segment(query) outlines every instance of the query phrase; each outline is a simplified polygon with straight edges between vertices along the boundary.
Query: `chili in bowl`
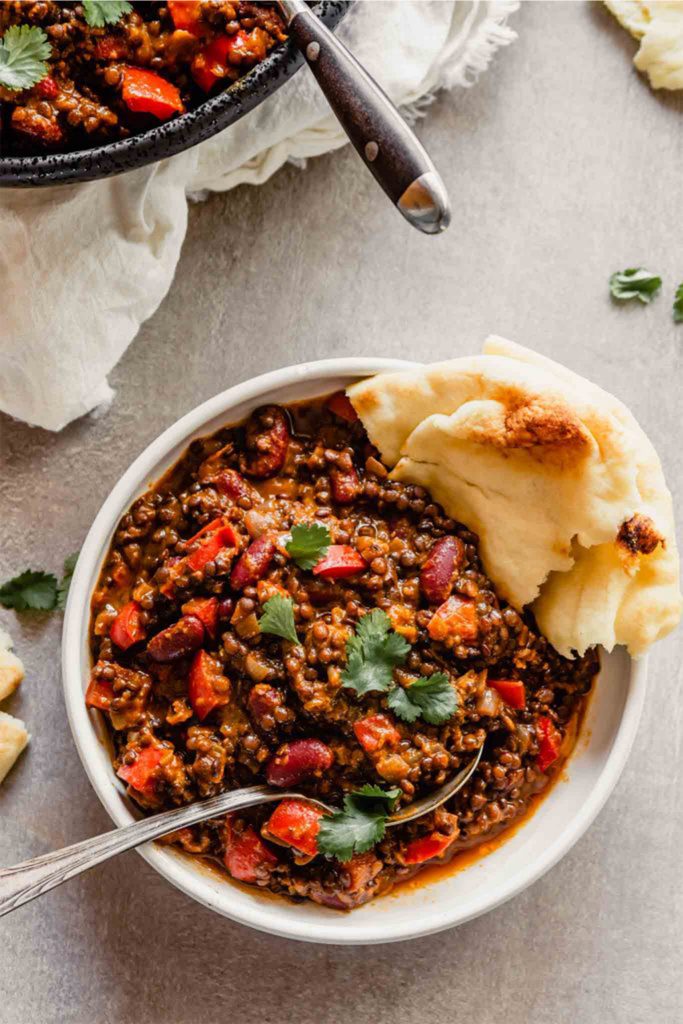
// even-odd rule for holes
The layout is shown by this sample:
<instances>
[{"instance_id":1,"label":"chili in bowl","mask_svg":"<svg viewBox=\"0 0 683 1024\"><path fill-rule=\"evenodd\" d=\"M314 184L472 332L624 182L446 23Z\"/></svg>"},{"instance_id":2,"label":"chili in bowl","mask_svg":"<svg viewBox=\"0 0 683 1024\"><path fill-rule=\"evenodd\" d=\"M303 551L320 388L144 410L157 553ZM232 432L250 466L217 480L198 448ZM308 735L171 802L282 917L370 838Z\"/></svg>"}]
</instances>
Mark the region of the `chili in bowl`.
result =
<instances>
[{"instance_id":1,"label":"chili in bowl","mask_svg":"<svg viewBox=\"0 0 683 1024\"><path fill-rule=\"evenodd\" d=\"M396 366L390 361L341 360L272 373L209 402L154 443L118 485L97 519L81 556L65 621L65 687L74 736L98 792L118 823L129 820L132 808L149 813L259 781L296 789L340 809L326 816L310 802L289 800L182 831L144 854L171 880L222 913L281 934L324 941L381 941L436 930L485 910L534 878L585 828L617 778L639 712L642 681L633 680L632 699L605 715L591 740L613 732L610 746L566 796L538 802L569 754L598 665L595 651L573 662L559 657L531 623L500 601L482 568L475 535L447 517L422 489L391 481L339 388L370 371ZM460 770L480 746L482 760L470 783L443 808L407 825L384 830L386 814L425 795ZM489 876L482 892L462 873L447 873L418 890L400 885L429 865L440 864L509 830L511 839L479 864ZM104 718L113 759L110 767L85 704ZM630 675L628 660L621 654L606 657L602 675ZM516 843L531 834L534 853L520 876ZM88 669L87 692L68 653L76 644ZM513 829L535 807L520 834ZM572 805L569 841L565 812Z\"/></svg>"}]
</instances>

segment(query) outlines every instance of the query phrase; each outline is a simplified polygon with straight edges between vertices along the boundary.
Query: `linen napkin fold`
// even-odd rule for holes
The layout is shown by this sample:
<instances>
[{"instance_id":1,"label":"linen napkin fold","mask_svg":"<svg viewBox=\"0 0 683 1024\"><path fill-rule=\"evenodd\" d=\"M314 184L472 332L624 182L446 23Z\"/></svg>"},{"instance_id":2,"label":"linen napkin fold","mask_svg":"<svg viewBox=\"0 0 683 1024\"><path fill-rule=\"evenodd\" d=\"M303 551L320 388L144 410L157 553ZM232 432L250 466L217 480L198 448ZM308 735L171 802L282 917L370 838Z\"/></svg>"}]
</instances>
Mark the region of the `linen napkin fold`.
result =
<instances>
[{"instance_id":1,"label":"linen napkin fold","mask_svg":"<svg viewBox=\"0 0 683 1024\"><path fill-rule=\"evenodd\" d=\"M34 190L0 189L0 411L53 431L114 397L106 378L145 321L155 311L170 287L186 230L188 200L244 184L262 184L287 160L302 161L344 145L347 140L308 69L304 68L275 94L233 126L199 146L160 163L102 181ZM438 89L470 86L487 66L496 50L517 38L506 19L519 7L517 0L359 0L339 27L339 35L410 120L421 114Z\"/></svg>"}]
</instances>

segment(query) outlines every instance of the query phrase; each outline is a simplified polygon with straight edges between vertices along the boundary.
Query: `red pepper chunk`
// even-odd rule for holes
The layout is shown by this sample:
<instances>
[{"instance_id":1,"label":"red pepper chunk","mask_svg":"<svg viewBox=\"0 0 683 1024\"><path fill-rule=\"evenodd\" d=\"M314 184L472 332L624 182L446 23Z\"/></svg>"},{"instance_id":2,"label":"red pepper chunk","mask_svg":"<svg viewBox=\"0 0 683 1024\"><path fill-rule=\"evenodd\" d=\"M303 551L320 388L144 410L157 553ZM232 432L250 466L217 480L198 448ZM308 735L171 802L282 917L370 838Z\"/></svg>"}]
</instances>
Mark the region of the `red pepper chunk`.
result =
<instances>
[{"instance_id":1,"label":"red pepper chunk","mask_svg":"<svg viewBox=\"0 0 683 1024\"><path fill-rule=\"evenodd\" d=\"M213 561L220 552L226 548L238 548L238 539L233 529L224 518L220 517L205 526L187 542L189 546L197 545L190 554L173 562L169 560L166 564L170 574L168 578L159 589L165 595L169 597L173 595L175 578L181 574L186 566L193 572L202 569L209 561Z\"/></svg>"},{"instance_id":2,"label":"red pepper chunk","mask_svg":"<svg viewBox=\"0 0 683 1024\"><path fill-rule=\"evenodd\" d=\"M201 22L201 4L200 0L167 0L167 7L176 29L186 31L194 35L198 36L202 34Z\"/></svg>"},{"instance_id":3,"label":"red pepper chunk","mask_svg":"<svg viewBox=\"0 0 683 1024\"><path fill-rule=\"evenodd\" d=\"M230 36L220 36L207 45L195 58L192 65L192 74L199 87L208 93L219 80L226 77L229 65L238 65L243 62L256 63L262 60L266 55L266 34L257 27L250 32L241 30Z\"/></svg>"},{"instance_id":4,"label":"red pepper chunk","mask_svg":"<svg viewBox=\"0 0 683 1024\"><path fill-rule=\"evenodd\" d=\"M342 390L332 395L326 402L327 408L335 415L347 422L352 423L359 419L358 415L349 398Z\"/></svg>"},{"instance_id":5,"label":"red pepper chunk","mask_svg":"<svg viewBox=\"0 0 683 1024\"><path fill-rule=\"evenodd\" d=\"M388 716L380 713L363 719L355 723L353 727L356 738L366 752L372 753L386 746L394 746L400 742L401 736Z\"/></svg>"},{"instance_id":6,"label":"red pepper chunk","mask_svg":"<svg viewBox=\"0 0 683 1024\"><path fill-rule=\"evenodd\" d=\"M104 711L109 711L114 695L112 682L106 680L93 678L89 683L85 696L85 700L86 706Z\"/></svg>"},{"instance_id":7,"label":"red pepper chunk","mask_svg":"<svg viewBox=\"0 0 683 1024\"><path fill-rule=\"evenodd\" d=\"M156 771L161 761L163 754L163 748L150 746L141 749L135 762L129 765L124 763L117 771L117 775L128 784L131 788L148 797L154 796L154 786Z\"/></svg>"},{"instance_id":8,"label":"red pepper chunk","mask_svg":"<svg viewBox=\"0 0 683 1024\"><path fill-rule=\"evenodd\" d=\"M330 545L324 558L315 565L312 571L314 575L329 579L338 579L345 578L363 571L367 568L367 563L355 549L348 545Z\"/></svg>"},{"instance_id":9,"label":"red pepper chunk","mask_svg":"<svg viewBox=\"0 0 683 1024\"><path fill-rule=\"evenodd\" d=\"M233 878L248 883L254 883L268 874L278 863L278 858L262 841L253 828L249 827L239 835L234 831L229 819L226 822L226 845L224 857L224 862L229 872Z\"/></svg>"},{"instance_id":10,"label":"red pepper chunk","mask_svg":"<svg viewBox=\"0 0 683 1024\"><path fill-rule=\"evenodd\" d=\"M355 468L347 470L342 470L336 467L332 467L330 471L330 480L333 499L338 504L348 504L353 502L358 496L363 488Z\"/></svg>"},{"instance_id":11,"label":"red pepper chunk","mask_svg":"<svg viewBox=\"0 0 683 1024\"><path fill-rule=\"evenodd\" d=\"M489 679L487 685L498 692L503 701L510 707L517 709L523 709L525 706L525 690L524 685L521 681L517 680L502 679L498 680Z\"/></svg>"},{"instance_id":12,"label":"red pepper chunk","mask_svg":"<svg viewBox=\"0 0 683 1024\"><path fill-rule=\"evenodd\" d=\"M408 843L403 855L404 864L419 864L440 856L446 851L456 838L456 833L448 836L435 832L429 835L413 840Z\"/></svg>"},{"instance_id":13,"label":"red pepper chunk","mask_svg":"<svg viewBox=\"0 0 683 1024\"><path fill-rule=\"evenodd\" d=\"M458 638L462 641L474 640L478 634L479 628L475 604L473 600L452 595L436 610L428 626L428 631L432 639L439 641L452 640Z\"/></svg>"},{"instance_id":14,"label":"red pepper chunk","mask_svg":"<svg viewBox=\"0 0 683 1024\"><path fill-rule=\"evenodd\" d=\"M556 761L560 754L561 744L561 735L549 717L545 716L538 718L536 732L539 750L537 761L540 771L545 772Z\"/></svg>"},{"instance_id":15,"label":"red pepper chunk","mask_svg":"<svg viewBox=\"0 0 683 1024\"><path fill-rule=\"evenodd\" d=\"M320 820L324 815L323 810L305 800L290 799L281 801L261 832L265 837L286 845L307 856L311 857L317 854L317 837L320 826Z\"/></svg>"},{"instance_id":16,"label":"red pepper chunk","mask_svg":"<svg viewBox=\"0 0 683 1024\"><path fill-rule=\"evenodd\" d=\"M142 68L126 66L122 69L122 99L130 111L150 114L161 120L166 120L175 114L184 112L185 108L178 89L160 75Z\"/></svg>"},{"instance_id":17,"label":"red pepper chunk","mask_svg":"<svg viewBox=\"0 0 683 1024\"><path fill-rule=\"evenodd\" d=\"M59 94L59 87L56 82L55 79L50 76L45 76L35 87L40 96L47 99L54 98Z\"/></svg>"},{"instance_id":18,"label":"red pepper chunk","mask_svg":"<svg viewBox=\"0 0 683 1024\"><path fill-rule=\"evenodd\" d=\"M136 601L129 601L120 610L110 629L110 638L120 649L125 650L144 639L146 634L140 622L141 607Z\"/></svg>"},{"instance_id":19,"label":"red pepper chunk","mask_svg":"<svg viewBox=\"0 0 683 1024\"><path fill-rule=\"evenodd\" d=\"M181 609L184 615L195 617L200 620L211 639L215 639L217 634L219 613L219 602L217 598L212 597L210 598L194 598L182 605Z\"/></svg>"},{"instance_id":20,"label":"red pepper chunk","mask_svg":"<svg viewBox=\"0 0 683 1024\"><path fill-rule=\"evenodd\" d=\"M229 704L231 691L230 682L223 674L221 664L204 650L200 650L195 654L190 670L188 691L190 703L198 719L202 722L215 708Z\"/></svg>"}]
</instances>

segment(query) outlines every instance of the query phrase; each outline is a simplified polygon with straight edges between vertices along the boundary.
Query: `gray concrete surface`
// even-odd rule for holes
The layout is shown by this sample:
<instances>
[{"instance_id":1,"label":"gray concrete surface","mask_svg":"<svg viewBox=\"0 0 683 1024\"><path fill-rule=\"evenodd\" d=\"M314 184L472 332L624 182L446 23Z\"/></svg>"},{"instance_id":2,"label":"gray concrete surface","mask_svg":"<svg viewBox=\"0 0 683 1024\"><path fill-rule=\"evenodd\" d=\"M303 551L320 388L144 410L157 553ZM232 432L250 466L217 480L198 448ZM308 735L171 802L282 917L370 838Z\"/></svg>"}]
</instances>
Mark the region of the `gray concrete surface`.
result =
<instances>
[{"instance_id":1,"label":"gray concrete surface","mask_svg":"<svg viewBox=\"0 0 683 1024\"><path fill-rule=\"evenodd\" d=\"M528 4L515 21L521 36L474 89L440 97L419 129L451 188L454 225L437 241L413 234L386 205L350 151L317 160L304 172L288 167L260 190L241 189L192 209L189 232L173 290L113 374L117 402L102 419L83 419L56 436L3 419L0 483L1 578L29 566L54 568L81 542L103 498L134 455L177 416L229 384L275 366L336 353L438 358L471 351L493 329L567 362L628 402L657 445L680 510L683 500L680 400L683 327L671 323L672 290L683 277L680 206L683 145L681 97L653 95L630 66L634 46L595 4ZM313 947L278 940L221 920L171 888L132 853L30 905L0 923L0 1021L4 1024L146 1024L204 1022L372 1024L475 1021L484 1024L673 1024L682 1017L683 914L680 861L683 827L676 781L681 766L681 635L661 644L651 658L651 695L628 768L599 821L559 865L522 896L485 917L443 935L374 950ZM78 761L65 718L59 676L60 616L35 620L2 613L28 666L28 680L10 709L26 718L34 735L32 746L0 791L0 863L8 864L95 833L110 825ZM662 273L665 289L650 308L615 308L607 294L607 278L613 270L642 262Z\"/></svg>"}]
</instances>

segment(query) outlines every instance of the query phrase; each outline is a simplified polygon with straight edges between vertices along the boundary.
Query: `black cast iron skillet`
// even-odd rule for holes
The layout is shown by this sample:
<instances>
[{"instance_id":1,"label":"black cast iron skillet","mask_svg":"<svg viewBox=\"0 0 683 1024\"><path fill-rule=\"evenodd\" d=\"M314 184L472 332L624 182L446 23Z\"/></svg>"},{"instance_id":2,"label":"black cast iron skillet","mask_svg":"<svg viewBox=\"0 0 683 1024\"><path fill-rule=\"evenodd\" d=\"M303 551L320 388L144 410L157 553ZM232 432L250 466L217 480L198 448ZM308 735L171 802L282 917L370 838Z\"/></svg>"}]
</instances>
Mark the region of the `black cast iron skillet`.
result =
<instances>
[{"instance_id":1,"label":"black cast iron skillet","mask_svg":"<svg viewBox=\"0 0 683 1024\"><path fill-rule=\"evenodd\" d=\"M222 93L175 119L135 136L86 150L37 156L0 157L0 186L32 187L88 181L122 173L171 156L208 139L238 120L279 89L303 64L305 58L290 39L276 48L262 62ZM327 28L334 28L345 15L351 5L350 0L322 0L314 9Z\"/></svg>"}]
</instances>

